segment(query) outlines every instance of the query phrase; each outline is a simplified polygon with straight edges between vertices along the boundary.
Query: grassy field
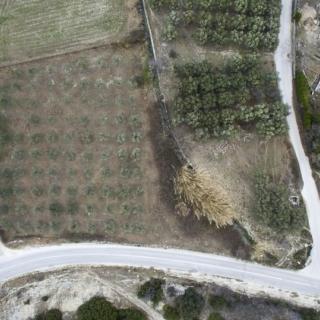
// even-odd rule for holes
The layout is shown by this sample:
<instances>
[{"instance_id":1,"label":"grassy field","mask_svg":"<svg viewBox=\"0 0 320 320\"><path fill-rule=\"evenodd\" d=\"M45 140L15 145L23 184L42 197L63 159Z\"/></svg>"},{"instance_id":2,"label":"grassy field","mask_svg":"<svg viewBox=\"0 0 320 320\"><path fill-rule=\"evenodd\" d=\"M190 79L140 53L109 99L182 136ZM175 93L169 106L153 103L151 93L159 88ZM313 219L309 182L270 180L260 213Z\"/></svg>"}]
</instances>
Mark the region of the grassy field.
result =
<instances>
[{"instance_id":1,"label":"grassy field","mask_svg":"<svg viewBox=\"0 0 320 320\"><path fill-rule=\"evenodd\" d=\"M0 5L0 65L16 61L23 61L35 57L51 54L68 51L78 50L89 45L104 43L111 40L116 40L126 27L129 13L126 8L131 1L117 0L99 0L95 1L85 0L68 1L62 0L3 0Z\"/></svg>"}]
</instances>

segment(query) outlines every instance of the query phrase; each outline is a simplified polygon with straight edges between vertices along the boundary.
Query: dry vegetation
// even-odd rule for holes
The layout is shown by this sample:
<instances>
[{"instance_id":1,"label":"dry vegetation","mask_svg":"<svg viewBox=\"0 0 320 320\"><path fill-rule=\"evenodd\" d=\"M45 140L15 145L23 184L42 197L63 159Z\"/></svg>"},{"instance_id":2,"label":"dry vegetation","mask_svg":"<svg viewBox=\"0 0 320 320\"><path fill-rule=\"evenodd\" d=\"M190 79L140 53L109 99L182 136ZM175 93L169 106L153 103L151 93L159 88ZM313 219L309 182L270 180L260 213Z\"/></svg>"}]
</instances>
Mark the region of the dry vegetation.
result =
<instances>
[{"instance_id":1,"label":"dry vegetation","mask_svg":"<svg viewBox=\"0 0 320 320\"><path fill-rule=\"evenodd\" d=\"M192 169L184 166L177 173L175 180L175 192L178 198L181 202L178 203L177 208L178 212L183 216L187 216L191 211L187 208L191 208L193 212L198 218L204 217L208 219L211 225L213 221L218 228L233 224L236 215L230 205L230 201L218 186L213 184L207 172Z\"/></svg>"}]
</instances>

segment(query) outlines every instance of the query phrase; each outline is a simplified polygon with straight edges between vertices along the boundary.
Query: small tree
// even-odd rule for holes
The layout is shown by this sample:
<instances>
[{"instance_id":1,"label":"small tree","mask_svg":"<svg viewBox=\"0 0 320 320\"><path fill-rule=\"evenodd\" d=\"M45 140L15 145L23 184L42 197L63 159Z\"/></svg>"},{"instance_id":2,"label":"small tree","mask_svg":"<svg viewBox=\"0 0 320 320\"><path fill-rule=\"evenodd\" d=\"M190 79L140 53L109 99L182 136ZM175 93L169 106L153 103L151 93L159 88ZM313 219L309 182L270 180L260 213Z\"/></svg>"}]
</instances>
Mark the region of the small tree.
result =
<instances>
[{"instance_id":1,"label":"small tree","mask_svg":"<svg viewBox=\"0 0 320 320\"><path fill-rule=\"evenodd\" d=\"M179 311L180 314L184 320L192 320L198 318L204 306L205 302L203 296L197 292L194 288L190 287L185 291L184 295L181 296L176 299L177 307Z\"/></svg>"}]
</instances>

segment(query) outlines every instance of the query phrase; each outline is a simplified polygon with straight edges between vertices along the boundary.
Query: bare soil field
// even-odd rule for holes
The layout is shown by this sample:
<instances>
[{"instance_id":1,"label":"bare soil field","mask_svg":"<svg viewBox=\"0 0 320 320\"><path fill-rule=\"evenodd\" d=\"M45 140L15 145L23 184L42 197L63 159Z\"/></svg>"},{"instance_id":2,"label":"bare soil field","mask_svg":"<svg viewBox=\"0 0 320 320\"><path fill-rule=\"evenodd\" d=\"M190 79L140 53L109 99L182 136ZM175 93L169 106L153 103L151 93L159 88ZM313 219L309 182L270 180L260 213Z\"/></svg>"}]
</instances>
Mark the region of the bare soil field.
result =
<instances>
[{"instance_id":1,"label":"bare soil field","mask_svg":"<svg viewBox=\"0 0 320 320\"><path fill-rule=\"evenodd\" d=\"M130 32L135 19L134 12L135 0L126 1L122 0L99 0L93 2L89 0L66 1L62 0L50 1L52 0L3 0L0 5L0 65L6 65L12 63L65 52L76 51L89 47L102 45L108 43L118 41L121 36Z\"/></svg>"},{"instance_id":2,"label":"bare soil field","mask_svg":"<svg viewBox=\"0 0 320 320\"><path fill-rule=\"evenodd\" d=\"M126 48L111 46L2 69L0 76L2 117L5 123L2 134L3 145L0 175L0 188L1 206L0 223L7 241L22 238L39 237L51 239L96 239L154 245L165 245L216 252L247 257L247 250L238 233L230 228L219 231L204 221L198 224L180 219L174 214L172 188L172 167L176 161L171 151L166 147L167 141L163 135L152 89L147 83L145 87L137 87L136 76L146 77L147 50L143 43Z\"/></svg>"},{"instance_id":3,"label":"bare soil field","mask_svg":"<svg viewBox=\"0 0 320 320\"><path fill-rule=\"evenodd\" d=\"M241 130L235 137L227 138L211 138L206 141L197 140L194 133L187 125L175 125L175 132L183 150L194 166L200 170L206 170L211 176L213 184L218 186L228 194L231 200L231 205L237 213L239 223L246 231L255 244L251 258L262 263L269 263L284 267L302 267L308 254L307 248L311 241L307 223L301 225L300 230L291 230L287 232L276 232L265 225L257 222L255 216L255 185L254 178L257 171L263 171L288 187L290 197L296 197L301 202L299 173L293 151L286 135L266 140L254 132L248 132ZM174 101L178 91L178 83L174 69L175 65L179 65L206 60L213 65L219 67L242 50L221 47L218 49L211 45L203 46L180 27L178 36L173 41L168 41L164 35L164 28L167 18L166 11L148 6L148 10L151 21L151 27L155 42L158 59L157 67L159 71L160 86L168 104L169 111L175 124ZM259 53L262 63L262 71L275 72L275 69L272 52L263 51ZM179 16L178 10L175 15Z\"/></svg>"}]
</instances>

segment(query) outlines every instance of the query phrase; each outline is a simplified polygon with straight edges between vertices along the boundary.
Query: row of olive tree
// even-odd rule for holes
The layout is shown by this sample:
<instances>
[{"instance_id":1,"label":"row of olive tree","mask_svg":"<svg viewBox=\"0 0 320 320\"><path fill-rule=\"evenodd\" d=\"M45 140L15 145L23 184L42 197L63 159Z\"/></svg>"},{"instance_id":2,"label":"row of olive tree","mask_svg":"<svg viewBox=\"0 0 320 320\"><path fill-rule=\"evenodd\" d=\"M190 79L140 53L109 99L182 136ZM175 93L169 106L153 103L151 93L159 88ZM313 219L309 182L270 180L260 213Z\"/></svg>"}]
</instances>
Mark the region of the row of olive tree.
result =
<instances>
[{"instance_id":1,"label":"row of olive tree","mask_svg":"<svg viewBox=\"0 0 320 320\"><path fill-rule=\"evenodd\" d=\"M287 113L287 107L281 103L275 74L264 72L257 56L249 55L247 56L237 56L228 61L223 67L217 68L208 62L190 63L175 66L175 71L178 81L178 93L174 103L175 117L175 122L179 124L186 124L195 130L197 137L208 137L231 136L240 128L251 131L255 130L260 134L268 138L285 133L287 129L286 119Z\"/></svg>"},{"instance_id":2,"label":"row of olive tree","mask_svg":"<svg viewBox=\"0 0 320 320\"><path fill-rule=\"evenodd\" d=\"M167 19L163 32L165 37L169 40L173 40L178 34L178 30L180 26L190 26L195 29L194 36L203 44L213 44L219 46L237 46L249 49L261 49L274 50L277 44L278 38L280 10L280 1L274 0L267 1L263 0L190 0L183 1L174 0L151 0L151 5L157 9L162 9L166 11Z\"/></svg>"}]
</instances>

